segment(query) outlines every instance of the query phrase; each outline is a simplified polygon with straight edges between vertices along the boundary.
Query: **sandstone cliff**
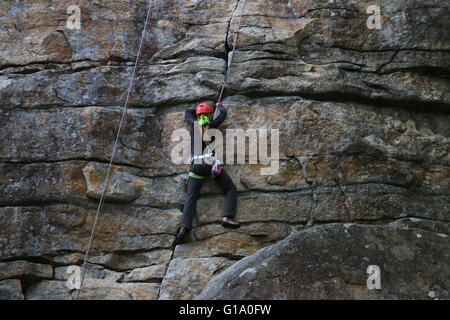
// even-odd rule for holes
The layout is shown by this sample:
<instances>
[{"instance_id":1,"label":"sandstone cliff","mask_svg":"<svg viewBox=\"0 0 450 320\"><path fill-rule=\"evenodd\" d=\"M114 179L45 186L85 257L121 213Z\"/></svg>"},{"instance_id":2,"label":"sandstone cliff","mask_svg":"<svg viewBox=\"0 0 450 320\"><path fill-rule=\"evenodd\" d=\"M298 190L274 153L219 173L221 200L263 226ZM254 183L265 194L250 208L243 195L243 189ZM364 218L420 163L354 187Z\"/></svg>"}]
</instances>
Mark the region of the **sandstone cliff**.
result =
<instances>
[{"instance_id":1,"label":"sandstone cliff","mask_svg":"<svg viewBox=\"0 0 450 320\"><path fill-rule=\"evenodd\" d=\"M448 298L450 191L449 179L450 93L450 9L446 1L368 0L248 0L236 54L223 102L229 114L221 128L280 129L280 169L276 175L262 176L259 163L226 166L239 191L237 218L243 227L231 232L220 227L223 193L210 181L203 187L195 225L188 243L170 249L181 217L180 209L184 201L187 166L171 162L172 131L185 126L184 110L202 101L215 102L226 66L224 39L229 19L233 16L231 27L236 28L242 2L230 1L157 0L155 6L115 171L98 228L81 299L184 299L197 297L210 284L200 298ZM81 265L86 250L145 19L148 1L77 0L81 13L81 30L67 28L69 0L3 0L0 4L0 272L0 299L71 299L72 292L66 287L67 270L70 265ZM381 266L382 291L368 291L366 268L372 264ZM381 9L381 29L367 28L367 7L375 2Z\"/></svg>"}]
</instances>

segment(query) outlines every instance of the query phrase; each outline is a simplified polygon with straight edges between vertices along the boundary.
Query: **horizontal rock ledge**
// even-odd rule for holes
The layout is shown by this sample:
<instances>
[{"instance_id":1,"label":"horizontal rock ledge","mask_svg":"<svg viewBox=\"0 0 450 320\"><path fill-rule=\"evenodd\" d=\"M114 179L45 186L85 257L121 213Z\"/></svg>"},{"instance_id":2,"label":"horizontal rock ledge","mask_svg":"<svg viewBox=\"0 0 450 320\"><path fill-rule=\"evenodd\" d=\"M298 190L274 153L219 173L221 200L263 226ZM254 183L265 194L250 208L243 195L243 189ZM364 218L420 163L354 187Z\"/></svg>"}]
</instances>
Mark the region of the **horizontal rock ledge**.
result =
<instances>
[{"instance_id":1,"label":"horizontal rock ledge","mask_svg":"<svg viewBox=\"0 0 450 320\"><path fill-rule=\"evenodd\" d=\"M427 299L431 298L448 299L448 260L442 258L449 244L449 235L422 230L420 221L416 221L413 226L406 227L396 222L384 225L332 224L313 227L296 232L279 242L239 261L217 276L211 281L197 299L339 299ZM371 265L377 265L380 269L381 286L379 290L369 290L367 286L368 280L367 268Z\"/></svg>"}]
</instances>

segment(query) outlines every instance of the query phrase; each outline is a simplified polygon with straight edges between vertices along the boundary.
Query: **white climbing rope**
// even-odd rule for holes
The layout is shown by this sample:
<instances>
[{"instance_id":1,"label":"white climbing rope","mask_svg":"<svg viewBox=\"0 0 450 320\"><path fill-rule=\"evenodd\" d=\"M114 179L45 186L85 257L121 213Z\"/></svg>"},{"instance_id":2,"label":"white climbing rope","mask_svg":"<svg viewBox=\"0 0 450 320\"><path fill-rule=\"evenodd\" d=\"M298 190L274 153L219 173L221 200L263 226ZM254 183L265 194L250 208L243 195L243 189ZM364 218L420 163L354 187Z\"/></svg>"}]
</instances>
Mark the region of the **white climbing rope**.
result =
<instances>
[{"instance_id":1,"label":"white climbing rope","mask_svg":"<svg viewBox=\"0 0 450 320\"><path fill-rule=\"evenodd\" d=\"M146 35L148 31L149 24L152 14L154 1L151 0L149 7L141 40L133 72L126 99L115 142L104 184L103 191L100 199L95 218L87 250L84 258L82 275L81 280L80 287L77 291L76 298L78 301L86 272L89 255L95 236L96 229L100 216L101 211L105 200L105 196L107 192L113 171L118 149L126 119L128 109L131 98L136 77L136 73L138 68Z\"/></svg>"}]
</instances>

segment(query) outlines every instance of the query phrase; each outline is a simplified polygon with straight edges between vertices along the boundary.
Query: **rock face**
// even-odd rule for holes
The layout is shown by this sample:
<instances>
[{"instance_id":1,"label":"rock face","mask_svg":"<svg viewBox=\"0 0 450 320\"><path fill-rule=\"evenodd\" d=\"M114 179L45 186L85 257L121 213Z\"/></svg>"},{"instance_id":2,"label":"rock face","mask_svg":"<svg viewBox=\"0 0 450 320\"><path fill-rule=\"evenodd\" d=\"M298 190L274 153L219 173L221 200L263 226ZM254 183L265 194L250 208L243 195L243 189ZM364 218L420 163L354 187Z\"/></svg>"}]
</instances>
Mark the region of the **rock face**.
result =
<instances>
[{"instance_id":1,"label":"rock face","mask_svg":"<svg viewBox=\"0 0 450 320\"><path fill-rule=\"evenodd\" d=\"M450 207L449 148L450 124L450 34L449 8L444 1L377 0L381 12L380 29L369 29L367 9L374 1L335 0L247 1L244 19L223 103L229 114L220 129L279 129L279 170L270 176L260 174L268 163L227 164L226 169L238 189L237 217L243 227L233 232L219 226L223 205L223 193L210 179L204 184L193 229L187 242L172 249L186 193L187 167L170 159L178 140L171 138L176 129L187 128L183 110L200 102L215 103L225 71L226 59L224 40L229 19L236 30L243 1L212 1L168 0L156 2L116 163L89 261L89 280L81 292L80 299L189 299L201 294L212 277L219 276L200 297L219 298L213 291L234 274L238 282L222 294L238 293L242 299L257 294L240 283L249 277L273 288L273 295L263 290L267 298L448 298L448 256L448 229ZM72 299L74 291L67 288L68 266L81 266L87 248L147 12L148 1L77 1L81 14L80 30L67 28L69 1L21 1L5 0L0 3L0 195L0 299ZM367 291L365 269L371 263L381 266L382 291ZM292 279L300 290L290 290L275 272L285 270L290 276L293 268L301 268L302 274ZM261 270L260 256L272 261L272 251L282 252L284 267L272 263L273 270ZM404 227L409 218L421 220L416 226ZM305 244L309 249L319 248L314 256L307 255ZM289 238L269 250L265 248L293 234ZM398 276L404 289L392 281Z\"/></svg>"},{"instance_id":2,"label":"rock face","mask_svg":"<svg viewBox=\"0 0 450 320\"><path fill-rule=\"evenodd\" d=\"M448 248L450 244L449 237L440 231L448 232L448 226L442 231L438 223L425 220L408 218L384 225L340 224L329 224L314 227L294 233L275 245L262 249L257 253L241 260L213 279L198 298L203 299L426 299L430 297L441 299L448 299L448 289L450 281ZM370 264L380 267L380 288L368 290L367 281L369 276L366 272Z\"/></svg>"},{"instance_id":3,"label":"rock face","mask_svg":"<svg viewBox=\"0 0 450 320\"><path fill-rule=\"evenodd\" d=\"M24 298L22 291L21 283L19 279L10 279L6 280L0 281L0 300L23 300Z\"/></svg>"}]
</instances>

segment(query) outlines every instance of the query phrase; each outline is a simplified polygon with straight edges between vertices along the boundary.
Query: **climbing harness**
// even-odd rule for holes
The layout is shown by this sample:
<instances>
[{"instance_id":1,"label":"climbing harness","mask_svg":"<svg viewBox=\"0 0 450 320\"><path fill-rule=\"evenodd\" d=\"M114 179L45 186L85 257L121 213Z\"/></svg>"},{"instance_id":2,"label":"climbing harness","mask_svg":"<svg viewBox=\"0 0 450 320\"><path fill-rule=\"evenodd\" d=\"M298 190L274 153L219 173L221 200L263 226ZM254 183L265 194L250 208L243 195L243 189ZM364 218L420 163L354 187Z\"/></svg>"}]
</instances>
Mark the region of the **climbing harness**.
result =
<instances>
[{"instance_id":1,"label":"climbing harness","mask_svg":"<svg viewBox=\"0 0 450 320\"><path fill-rule=\"evenodd\" d=\"M221 102L226 85L227 80L230 73L231 67L235 52L238 38L240 31L247 0L244 0L241 13L239 22L237 30L230 29L231 25L231 18L228 24L227 32L225 40L225 48L227 53L226 62L226 72L223 79L221 88L217 104L215 105L219 106ZM233 49L230 61L228 63L228 42L227 42L229 31L231 31L235 33L235 35L233 45ZM220 108L216 108L214 115L214 118L216 118L218 114L218 109Z\"/></svg>"},{"instance_id":2,"label":"climbing harness","mask_svg":"<svg viewBox=\"0 0 450 320\"><path fill-rule=\"evenodd\" d=\"M118 130L106 177L102 194L99 203L95 218L93 227L83 264L83 268L80 286L77 290L76 300L78 300L85 276L87 268L87 264L89 257L89 253L95 238L95 232L100 216L101 211L105 200L105 196L109 186L110 181L113 171L118 149L126 119L128 109L131 98L136 77L136 73L138 68L142 53L142 51L146 36L148 32L149 24L152 15L154 0L151 0L147 14L144 30L143 30L139 48L128 92Z\"/></svg>"},{"instance_id":3,"label":"climbing harness","mask_svg":"<svg viewBox=\"0 0 450 320\"><path fill-rule=\"evenodd\" d=\"M216 156L212 153L208 153L210 154L206 154L198 156L194 156L191 158L191 162L194 162L192 161L197 160L209 158L213 158Z\"/></svg>"}]
</instances>

